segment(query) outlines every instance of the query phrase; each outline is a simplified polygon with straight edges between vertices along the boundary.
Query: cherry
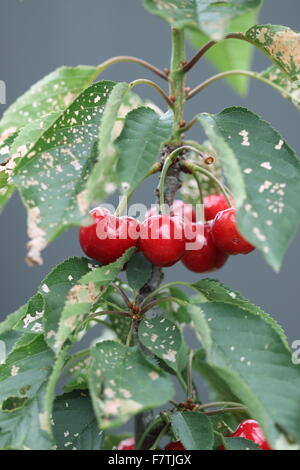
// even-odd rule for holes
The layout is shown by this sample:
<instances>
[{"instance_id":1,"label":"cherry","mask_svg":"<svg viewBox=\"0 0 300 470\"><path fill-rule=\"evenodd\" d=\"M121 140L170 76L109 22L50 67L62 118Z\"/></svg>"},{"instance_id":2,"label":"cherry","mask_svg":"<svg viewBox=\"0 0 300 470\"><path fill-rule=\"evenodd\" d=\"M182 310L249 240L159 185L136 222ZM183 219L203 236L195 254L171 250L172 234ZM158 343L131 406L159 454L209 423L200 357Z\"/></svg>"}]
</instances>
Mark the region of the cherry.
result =
<instances>
[{"instance_id":1,"label":"cherry","mask_svg":"<svg viewBox=\"0 0 300 470\"><path fill-rule=\"evenodd\" d=\"M247 254L253 251L256 248L246 240L243 237L238 230L236 220L234 207L226 210L219 212L214 219L212 229L213 239L218 248L222 251L230 255L243 254Z\"/></svg>"},{"instance_id":2,"label":"cherry","mask_svg":"<svg viewBox=\"0 0 300 470\"><path fill-rule=\"evenodd\" d=\"M117 447L117 450L134 450L135 448L135 443L134 438L128 438L121 441L120 442Z\"/></svg>"},{"instance_id":3,"label":"cherry","mask_svg":"<svg viewBox=\"0 0 300 470\"><path fill-rule=\"evenodd\" d=\"M156 266L165 267L174 265L183 255L185 250L185 246L184 225L183 220L179 217L174 217L164 214L166 215L155 215L150 217L143 222L140 227L140 232L139 247L149 261Z\"/></svg>"},{"instance_id":4,"label":"cherry","mask_svg":"<svg viewBox=\"0 0 300 470\"><path fill-rule=\"evenodd\" d=\"M180 441L174 441L167 444L164 449L167 450L186 450L185 448Z\"/></svg>"},{"instance_id":5,"label":"cherry","mask_svg":"<svg viewBox=\"0 0 300 470\"><path fill-rule=\"evenodd\" d=\"M262 450L272 450L269 445L257 421L250 419L241 422L234 433L228 437L241 437L252 441L258 445Z\"/></svg>"},{"instance_id":6,"label":"cherry","mask_svg":"<svg viewBox=\"0 0 300 470\"><path fill-rule=\"evenodd\" d=\"M200 273L212 271L221 268L225 263L228 258L228 255L218 249L214 243L212 236L212 222L208 222L203 225L201 224L193 224L193 228L195 231L194 241L193 239L190 244L191 249L189 249L189 244L186 245L186 251L181 261L188 269L194 272ZM193 248L193 244L195 244L195 248Z\"/></svg>"},{"instance_id":7,"label":"cherry","mask_svg":"<svg viewBox=\"0 0 300 470\"><path fill-rule=\"evenodd\" d=\"M108 210L101 208L97 208L90 212L94 221L89 227L81 227L79 233L79 240L82 248L86 255L105 265L115 261L128 249L138 245L139 229L139 224L137 220L129 217L114 217Z\"/></svg>"},{"instance_id":8,"label":"cherry","mask_svg":"<svg viewBox=\"0 0 300 470\"><path fill-rule=\"evenodd\" d=\"M204 213L205 219L206 221L214 219L217 214L221 211L225 210L229 208L228 202L223 194L213 194L204 198ZM232 204L234 204L234 200L230 197Z\"/></svg>"},{"instance_id":9,"label":"cherry","mask_svg":"<svg viewBox=\"0 0 300 470\"><path fill-rule=\"evenodd\" d=\"M185 222L196 222L196 215L191 204L184 203L182 200L175 200L173 204L170 209L170 215L173 216L178 216L184 219ZM146 219L154 215L158 215L158 207L154 207L147 211L145 215L145 219Z\"/></svg>"}]
</instances>

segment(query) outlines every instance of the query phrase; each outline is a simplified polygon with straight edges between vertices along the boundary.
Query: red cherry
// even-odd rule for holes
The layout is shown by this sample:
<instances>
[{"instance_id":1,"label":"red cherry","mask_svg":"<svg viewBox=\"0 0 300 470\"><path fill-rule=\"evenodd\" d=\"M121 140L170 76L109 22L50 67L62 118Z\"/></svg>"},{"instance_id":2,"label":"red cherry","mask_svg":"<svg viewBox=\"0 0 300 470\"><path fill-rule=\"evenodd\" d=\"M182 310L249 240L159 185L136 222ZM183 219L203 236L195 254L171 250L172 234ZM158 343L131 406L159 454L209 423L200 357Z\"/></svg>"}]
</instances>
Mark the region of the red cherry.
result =
<instances>
[{"instance_id":1,"label":"red cherry","mask_svg":"<svg viewBox=\"0 0 300 470\"><path fill-rule=\"evenodd\" d=\"M252 441L258 445L262 450L272 450L267 441L257 421L250 419L241 422L234 433L228 437L241 437Z\"/></svg>"},{"instance_id":2,"label":"red cherry","mask_svg":"<svg viewBox=\"0 0 300 470\"><path fill-rule=\"evenodd\" d=\"M212 232L214 241L218 248L224 252L231 255L240 254L247 254L253 251L256 248L246 240L243 237L238 230L236 221L235 212L235 208L231 208L224 211L219 212L215 218L213 222Z\"/></svg>"},{"instance_id":3,"label":"red cherry","mask_svg":"<svg viewBox=\"0 0 300 470\"><path fill-rule=\"evenodd\" d=\"M211 230L212 226L211 222L204 223L204 228L202 224L193 224L193 230L195 230L196 235L192 241L186 244L186 251L181 261L191 271L199 273L213 271L222 267L228 258L228 255L218 249L213 241ZM195 248L192 247L194 243Z\"/></svg>"},{"instance_id":4,"label":"red cherry","mask_svg":"<svg viewBox=\"0 0 300 470\"><path fill-rule=\"evenodd\" d=\"M217 214L221 211L225 210L229 208L228 202L223 194L213 194L204 198L204 213L205 219L206 221L214 219ZM234 200L230 197L232 204L234 204Z\"/></svg>"},{"instance_id":5,"label":"red cherry","mask_svg":"<svg viewBox=\"0 0 300 470\"><path fill-rule=\"evenodd\" d=\"M135 448L135 443L134 438L127 438L129 439L125 439L120 442L117 447L117 450L134 450Z\"/></svg>"},{"instance_id":6,"label":"red cherry","mask_svg":"<svg viewBox=\"0 0 300 470\"><path fill-rule=\"evenodd\" d=\"M80 244L86 255L105 265L115 261L128 249L138 245L139 229L139 224L137 220L129 217L116 217L110 214L109 211L97 208L91 212L92 217L94 218L95 222L89 226L80 228L79 236Z\"/></svg>"},{"instance_id":7,"label":"red cherry","mask_svg":"<svg viewBox=\"0 0 300 470\"><path fill-rule=\"evenodd\" d=\"M170 209L170 215L173 216L179 216L184 219L185 222L196 222L196 215L191 204L184 203L182 200L175 200L173 204ZM155 215L158 215L158 208L154 206L150 210L146 212L145 217L145 219Z\"/></svg>"},{"instance_id":8,"label":"red cherry","mask_svg":"<svg viewBox=\"0 0 300 470\"><path fill-rule=\"evenodd\" d=\"M174 441L167 444L164 449L167 450L186 450L185 448L180 441Z\"/></svg>"},{"instance_id":9,"label":"red cherry","mask_svg":"<svg viewBox=\"0 0 300 470\"><path fill-rule=\"evenodd\" d=\"M141 224L139 244L140 248L144 254L154 265L162 267L172 266L174 264L183 256L185 250L184 221L179 217L172 217L168 215L157 215L148 218Z\"/></svg>"}]
</instances>

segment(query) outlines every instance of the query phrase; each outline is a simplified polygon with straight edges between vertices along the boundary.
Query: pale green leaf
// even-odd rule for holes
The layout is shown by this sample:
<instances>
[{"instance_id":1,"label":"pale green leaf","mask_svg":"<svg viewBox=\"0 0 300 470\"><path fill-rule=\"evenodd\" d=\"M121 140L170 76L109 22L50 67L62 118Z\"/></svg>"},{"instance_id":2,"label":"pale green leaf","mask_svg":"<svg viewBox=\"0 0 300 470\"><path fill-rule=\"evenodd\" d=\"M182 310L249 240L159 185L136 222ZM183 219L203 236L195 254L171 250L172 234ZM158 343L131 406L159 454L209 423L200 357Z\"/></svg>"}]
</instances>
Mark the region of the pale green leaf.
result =
<instances>
[{"instance_id":1,"label":"pale green leaf","mask_svg":"<svg viewBox=\"0 0 300 470\"><path fill-rule=\"evenodd\" d=\"M289 77L280 69L273 65L259 75L263 76L262 77L267 79L276 85L281 88L282 96L286 98L291 101L298 110L300 109L300 80L293 81L289 79Z\"/></svg>"}]
</instances>

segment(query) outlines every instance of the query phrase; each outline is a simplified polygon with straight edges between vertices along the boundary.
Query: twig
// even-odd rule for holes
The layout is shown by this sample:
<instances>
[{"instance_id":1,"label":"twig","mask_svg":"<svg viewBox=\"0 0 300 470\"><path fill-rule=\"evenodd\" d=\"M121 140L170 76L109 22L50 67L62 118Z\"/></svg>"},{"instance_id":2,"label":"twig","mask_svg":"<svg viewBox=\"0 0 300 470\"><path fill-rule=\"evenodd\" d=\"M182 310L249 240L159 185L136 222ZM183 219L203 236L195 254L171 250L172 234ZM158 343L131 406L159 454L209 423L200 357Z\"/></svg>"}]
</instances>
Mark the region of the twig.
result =
<instances>
[{"instance_id":1,"label":"twig","mask_svg":"<svg viewBox=\"0 0 300 470\"><path fill-rule=\"evenodd\" d=\"M145 68L146 68L154 73L164 80L168 81L168 76L162 71L156 67L152 64L142 59L136 57L123 55L125 56L117 56L109 59L104 62L97 67L98 74L100 74L101 73L112 65L123 62L127 62L134 63L140 65Z\"/></svg>"}]
</instances>

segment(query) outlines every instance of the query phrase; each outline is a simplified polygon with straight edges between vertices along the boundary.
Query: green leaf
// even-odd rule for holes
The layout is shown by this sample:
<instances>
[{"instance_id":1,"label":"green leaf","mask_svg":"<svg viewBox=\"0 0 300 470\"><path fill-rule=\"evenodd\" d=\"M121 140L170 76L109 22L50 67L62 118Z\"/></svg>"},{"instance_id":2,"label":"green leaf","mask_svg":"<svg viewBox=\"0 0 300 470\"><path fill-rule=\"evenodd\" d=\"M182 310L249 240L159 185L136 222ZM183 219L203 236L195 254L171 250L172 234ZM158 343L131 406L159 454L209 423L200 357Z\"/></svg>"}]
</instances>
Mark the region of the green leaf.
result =
<instances>
[{"instance_id":1,"label":"green leaf","mask_svg":"<svg viewBox=\"0 0 300 470\"><path fill-rule=\"evenodd\" d=\"M10 128L14 128L14 131L28 125L28 123L38 120L51 113L60 111L68 107L78 94L92 83L97 75L97 67L79 66L77 67L63 67L56 70L39 81L34 85L4 112L0 125L0 134L2 134Z\"/></svg>"},{"instance_id":2,"label":"green leaf","mask_svg":"<svg viewBox=\"0 0 300 470\"><path fill-rule=\"evenodd\" d=\"M147 282L150 278L152 273L152 265L145 257L142 253L135 253L131 258L128 263L126 269L127 278L129 286L135 291L139 291Z\"/></svg>"},{"instance_id":3,"label":"green leaf","mask_svg":"<svg viewBox=\"0 0 300 470\"><path fill-rule=\"evenodd\" d=\"M203 114L199 115L199 120L209 138L213 143L218 157L223 165L224 171L237 206L237 220L240 231L251 243L262 251L269 264L278 272L285 253L298 228L300 217L300 208L295 195L298 191L300 176L300 164L293 151L275 130L258 116L245 108L232 107L226 109L217 115Z\"/></svg>"},{"instance_id":4,"label":"green leaf","mask_svg":"<svg viewBox=\"0 0 300 470\"><path fill-rule=\"evenodd\" d=\"M99 134L98 151L98 159L89 178L87 183L88 195L88 200L102 200L110 194L112 188L116 188L116 182L113 178L114 174L114 168L116 161L116 153L112 143L113 139L113 132L120 109L129 90L129 85L126 83L118 83L112 91L109 97L104 111Z\"/></svg>"},{"instance_id":5,"label":"green leaf","mask_svg":"<svg viewBox=\"0 0 300 470\"><path fill-rule=\"evenodd\" d=\"M160 116L150 108L140 107L130 112L126 117L124 127L120 136L115 143L117 149L120 157L117 164L117 168L118 176L121 186L128 186L130 193L135 189L147 174L153 164L157 161L161 148L171 135L173 122L173 118L171 113L167 113L162 116Z\"/></svg>"},{"instance_id":6,"label":"green leaf","mask_svg":"<svg viewBox=\"0 0 300 470\"><path fill-rule=\"evenodd\" d=\"M214 40L218 40L222 39L229 29L231 20L236 17L256 9L262 5L262 0L229 0L220 2L212 0L144 0L145 8L172 24L173 27L180 29L186 28L194 30L200 30Z\"/></svg>"},{"instance_id":7,"label":"green leaf","mask_svg":"<svg viewBox=\"0 0 300 470\"><path fill-rule=\"evenodd\" d=\"M68 381L64 386L64 391L67 393L71 392L75 390L88 390L88 370L90 362L90 356L87 357L72 364L68 371L67 376Z\"/></svg>"},{"instance_id":8,"label":"green leaf","mask_svg":"<svg viewBox=\"0 0 300 470\"><path fill-rule=\"evenodd\" d=\"M43 323L46 340L50 347L56 351L60 349L62 345L57 336L59 329L61 317L67 300L76 305L80 296L86 294L86 289L82 286L78 285L79 279L95 267L87 259L74 257L67 260L55 267L41 283L40 292L43 296L45 304L44 310ZM89 295L96 295L95 288L91 284Z\"/></svg>"},{"instance_id":9,"label":"green leaf","mask_svg":"<svg viewBox=\"0 0 300 470\"><path fill-rule=\"evenodd\" d=\"M98 419L99 426L103 429L119 426L126 422L130 417L149 409L161 406L173 397L174 391L172 383L168 376L156 366L148 361L141 351L135 348L130 348L112 341L105 341L95 345L92 349L92 362L90 370L89 384L95 412Z\"/></svg>"},{"instance_id":10,"label":"green leaf","mask_svg":"<svg viewBox=\"0 0 300 470\"><path fill-rule=\"evenodd\" d=\"M260 449L257 444L256 445L253 441L246 439L237 437L235 438L224 438L225 449L228 450L234 451L235 450L260 450Z\"/></svg>"},{"instance_id":11,"label":"green leaf","mask_svg":"<svg viewBox=\"0 0 300 470\"><path fill-rule=\"evenodd\" d=\"M156 356L163 360L169 367L177 372L181 372L186 365L187 360L186 351L180 329L171 321L163 317L152 318L145 318L141 321L138 332L141 343Z\"/></svg>"},{"instance_id":12,"label":"green leaf","mask_svg":"<svg viewBox=\"0 0 300 470\"><path fill-rule=\"evenodd\" d=\"M103 450L112 450L116 449L119 443L124 440L133 437L132 434L127 433L119 434L111 434L106 432L105 434L104 441Z\"/></svg>"},{"instance_id":13,"label":"green leaf","mask_svg":"<svg viewBox=\"0 0 300 470\"><path fill-rule=\"evenodd\" d=\"M54 406L53 417L54 424L53 429L55 439L57 446L57 450L101 450L103 439L103 433L99 430L93 409L91 401L88 395L82 392L73 392L62 395L56 398Z\"/></svg>"},{"instance_id":14,"label":"green leaf","mask_svg":"<svg viewBox=\"0 0 300 470\"><path fill-rule=\"evenodd\" d=\"M13 132L13 130L9 129L8 132L3 134L3 137L0 136L0 210L1 212L6 203L14 191L14 187L11 184L9 179L13 172L15 165L15 160L10 158L12 146L18 134L17 132Z\"/></svg>"},{"instance_id":15,"label":"green leaf","mask_svg":"<svg viewBox=\"0 0 300 470\"><path fill-rule=\"evenodd\" d=\"M28 333L22 337L18 344L8 356L5 363L0 366L0 399L1 403L0 420L0 449L15 449L50 450L52 446L51 432L46 418L45 407L46 387L47 381L51 373L54 358L53 354L44 341L42 335Z\"/></svg>"},{"instance_id":16,"label":"green leaf","mask_svg":"<svg viewBox=\"0 0 300 470\"><path fill-rule=\"evenodd\" d=\"M115 85L115 83L105 81L94 84L82 93L41 136L27 154L23 156L16 170L16 174L13 180L21 193L24 203L28 209L28 229L30 238L28 260L34 263L42 263L40 252L64 230L71 226L79 224L88 211L89 206L87 197L86 182L90 172L97 158L97 139L103 111L109 95Z\"/></svg>"},{"instance_id":17,"label":"green leaf","mask_svg":"<svg viewBox=\"0 0 300 470\"><path fill-rule=\"evenodd\" d=\"M277 324L263 311L251 303L234 296L232 291L220 285L220 291L227 292L227 300L220 300L218 293L216 300L212 301L212 292L208 295L211 301L201 303L198 308L199 322L194 324L206 353L206 364L212 371L247 408L251 417L259 422L272 448L280 450L284 431L292 441L300 442L300 427L298 418L300 411L300 366L293 365L291 352L288 348L286 339ZM213 281L212 290L217 291L217 281ZM208 289L208 282L205 280L204 291ZM201 285L201 281L197 283L199 290ZM285 387L281 388L284 381Z\"/></svg>"},{"instance_id":18,"label":"green leaf","mask_svg":"<svg viewBox=\"0 0 300 470\"><path fill-rule=\"evenodd\" d=\"M254 50L252 46L246 42L234 39L228 39L211 48L205 55L206 60L207 59L221 72L234 69L241 69L246 70L250 68L253 56ZM232 20L228 29L232 32L246 32L252 25L257 24L258 10L253 10ZM245 96L248 91L249 77L235 75L227 78L228 83L241 95ZM192 31L189 35L190 41L195 48L199 49L209 41L209 36L197 31Z\"/></svg>"},{"instance_id":19,"label":"green leaf","mask_svg":"<svg viewBox=\"0 0 300 470\"><path fill-rule=\"evenodd\" d=\"M126 251L123 255L114 262L104 266L95 269L83 276L80 281L81 284L95 283L99 286L103 286L107 285L111 282L114 281L117 276L123 268L125 264L129 261L131 257L137 248L133 247Z\"/></svg>"},{"instance_id":20,"label":"green leaf","mask_svg":"<svg viewBox=\"0 0 300 470\"><path fill-rule=\"evenodd\" d=\"M198 412L177 412L171 415L171 426L177 440L178 440L182 443L186 450L212 450L213 442L214 444L213 429L210 421L207 416Z\"/></svg>"},{"instance_id":21,"label":"green leaf","mask_svg":"<svg viewBox=\"0 0 300 470\"><path fill-rule=\"evenodd\" d=\"M262 77L267 79L278 86L282 89L282 96L289 100L295 105L298 110L300 109L300 80L291 81L285 73L280 69L273 65L259 75L263 76Z\"/></svg>"},{"instance_id":22,"label":"green leaf","mask_svg":"<svg viewBox=\"0 0 300 470\"><path fill-rule=\"evenodd\" d=\"M300 79L300 34L287 27L275 25L255 25L247 31L246 36L250 42L259 48L284 72L289 76L291 80L295 80Z\"/></svg>"}]
</instances>

